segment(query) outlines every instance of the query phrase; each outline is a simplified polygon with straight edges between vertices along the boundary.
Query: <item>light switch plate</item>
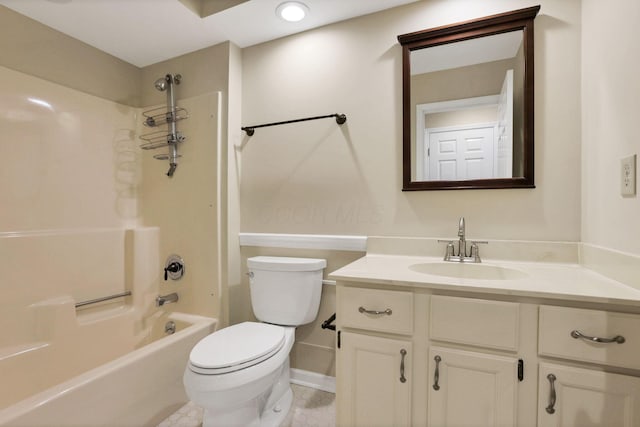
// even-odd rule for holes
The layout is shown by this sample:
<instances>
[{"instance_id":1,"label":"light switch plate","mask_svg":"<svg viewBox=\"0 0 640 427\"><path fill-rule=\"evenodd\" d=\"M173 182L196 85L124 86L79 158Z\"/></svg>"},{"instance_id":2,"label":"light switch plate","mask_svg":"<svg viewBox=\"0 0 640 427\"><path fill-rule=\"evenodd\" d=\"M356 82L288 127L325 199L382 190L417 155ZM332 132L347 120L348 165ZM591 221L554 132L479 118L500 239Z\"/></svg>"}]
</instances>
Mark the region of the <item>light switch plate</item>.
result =
<instances>
[{"instance_id":1,"label":"light switch plate","mask_svg":"<svg viewBox=\"0 0 640 427\"><path fill-rule=\"evenodd\" d=\"M636 194L636 154L626 157L621 160L621 196L632 196Z\"/></svg>"}]
</instances>

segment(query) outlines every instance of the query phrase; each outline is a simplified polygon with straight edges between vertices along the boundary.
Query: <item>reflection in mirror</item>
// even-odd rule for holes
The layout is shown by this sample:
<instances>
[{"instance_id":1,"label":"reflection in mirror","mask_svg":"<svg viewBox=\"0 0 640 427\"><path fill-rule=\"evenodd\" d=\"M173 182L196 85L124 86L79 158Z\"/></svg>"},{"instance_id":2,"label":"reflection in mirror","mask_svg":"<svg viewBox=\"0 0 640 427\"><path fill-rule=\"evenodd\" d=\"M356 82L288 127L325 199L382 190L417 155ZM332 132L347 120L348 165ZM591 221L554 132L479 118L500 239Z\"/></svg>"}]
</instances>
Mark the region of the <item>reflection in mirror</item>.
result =
<instances>
[{"instance_id":1,"label":"reflection in mirror","mask_svg":"<svg viewBox=\"0 0 640 427\"><path fill-rule=\"evenodd\" d=\"M539 6L454 25L398 36L403 48L403 108L404 112L403 161L404 190L533 187L533 28L532 23Z\"/></svg>"},{"instance_id":2,"label":"reflection in mirror","mask_svg":"<svg viewBox=\"0 0 640 427\"><path fill-rule=\"evenodd\" d=\"M412 180L419 181L506 178L522 176L522 101L524 87L522 37L522 30L416 51L411 54L411 104L415 106L415 131L412 135L412 146L416 150L412 167Z\"/></svg>"}]
</instances>

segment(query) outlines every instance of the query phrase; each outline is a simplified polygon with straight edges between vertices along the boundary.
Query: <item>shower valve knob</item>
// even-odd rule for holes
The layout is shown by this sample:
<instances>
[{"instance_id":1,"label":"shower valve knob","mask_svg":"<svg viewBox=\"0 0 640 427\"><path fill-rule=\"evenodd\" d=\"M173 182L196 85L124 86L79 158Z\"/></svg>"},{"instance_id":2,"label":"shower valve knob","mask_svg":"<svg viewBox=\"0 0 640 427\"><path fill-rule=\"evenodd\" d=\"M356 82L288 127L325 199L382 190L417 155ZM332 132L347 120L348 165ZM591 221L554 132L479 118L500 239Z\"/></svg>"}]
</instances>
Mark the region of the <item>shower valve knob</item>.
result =
<instances>
[{"instance_id":1,"label":"shower valve knob","mask_svg":"<svg viewBox=\"0 0 640 427\"><path fill-rule=\"evenodd\" d=\"M166 281L170 278L173 280L177 280L181 279L184 274L184 264L183 259L176 255L171 255L167 260L165 264L164 273L164 280Z\"/></svg>"},{"instance_id":2,"label":"shower valve knob","mask_svg":"<svg viewBox=\"0 0 640 427\"><path fill-rule=\"evenodd\" d=\"M182 265L176 262L173 262L167 266L164 270L164 280L166 281L168 278L168 274L169 272L174 273L178 273L181 269L182 271Z\"/></svg>"}]
</instances>

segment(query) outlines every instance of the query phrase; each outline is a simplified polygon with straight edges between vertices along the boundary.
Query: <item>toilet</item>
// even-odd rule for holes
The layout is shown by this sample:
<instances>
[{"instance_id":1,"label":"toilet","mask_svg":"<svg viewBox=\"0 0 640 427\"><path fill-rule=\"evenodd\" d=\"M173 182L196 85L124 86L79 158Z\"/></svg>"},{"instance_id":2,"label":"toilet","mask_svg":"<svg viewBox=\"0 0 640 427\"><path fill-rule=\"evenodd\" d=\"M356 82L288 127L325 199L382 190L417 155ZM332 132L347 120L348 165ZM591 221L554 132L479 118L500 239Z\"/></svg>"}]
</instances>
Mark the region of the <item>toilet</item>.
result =
<instances>
[{"instance_id":1,"label":"toilet","mask_svg":"<svg viewBox=\"0 0 640 427\"><path fill-rule=\"evenodd\" d=\"M286 416L293 400L293 395L289 381L289 354L295 339L295 327L315 321L319 308L322 286L322 271L326 266L325 259L274 257L259 256L247 259L249 274L251 302L255 316L261 322L245 322L224 328L204 338L192 349L183 379L186 392L191 401L204 409L203 427L231 426L256 427L279 426Z\"/></svg>"}]
</instances>

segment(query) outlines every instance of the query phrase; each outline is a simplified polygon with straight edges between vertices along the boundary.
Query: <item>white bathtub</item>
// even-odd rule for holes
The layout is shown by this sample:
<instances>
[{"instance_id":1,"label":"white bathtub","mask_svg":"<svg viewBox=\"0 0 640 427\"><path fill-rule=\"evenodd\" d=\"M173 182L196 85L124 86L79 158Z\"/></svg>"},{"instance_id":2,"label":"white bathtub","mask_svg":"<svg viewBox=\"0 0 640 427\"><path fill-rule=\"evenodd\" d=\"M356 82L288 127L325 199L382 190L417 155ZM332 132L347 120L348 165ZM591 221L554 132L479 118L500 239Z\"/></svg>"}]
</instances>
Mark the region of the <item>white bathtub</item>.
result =
<instances>
[{"instance_id":1,"label":"white bathtub","mask_svg":"<svg viewBox=\"0 0 640 427\"><path fill-rule=\"evenodd\" d=\"M110 426L129 426L136 427L156 425L188 401L182 385L182 376L191 349L200 339L214 331L217 323L216 319L179 313L156 312L151 317L153 321L149 342L138 348L113 360L28 397L0 411L0 426L20 427L55 426ZM41 352L45 358L30 362L54 371L57 366L45 357L47 352ZM178 325L173 335L164 335L164 325L171 319ZM10 383L3 381L3 387ZM38 353L37 349L33 350L34 355ZM69 355L73 364L73 355Z\"/></svg>"}]
</instances>

